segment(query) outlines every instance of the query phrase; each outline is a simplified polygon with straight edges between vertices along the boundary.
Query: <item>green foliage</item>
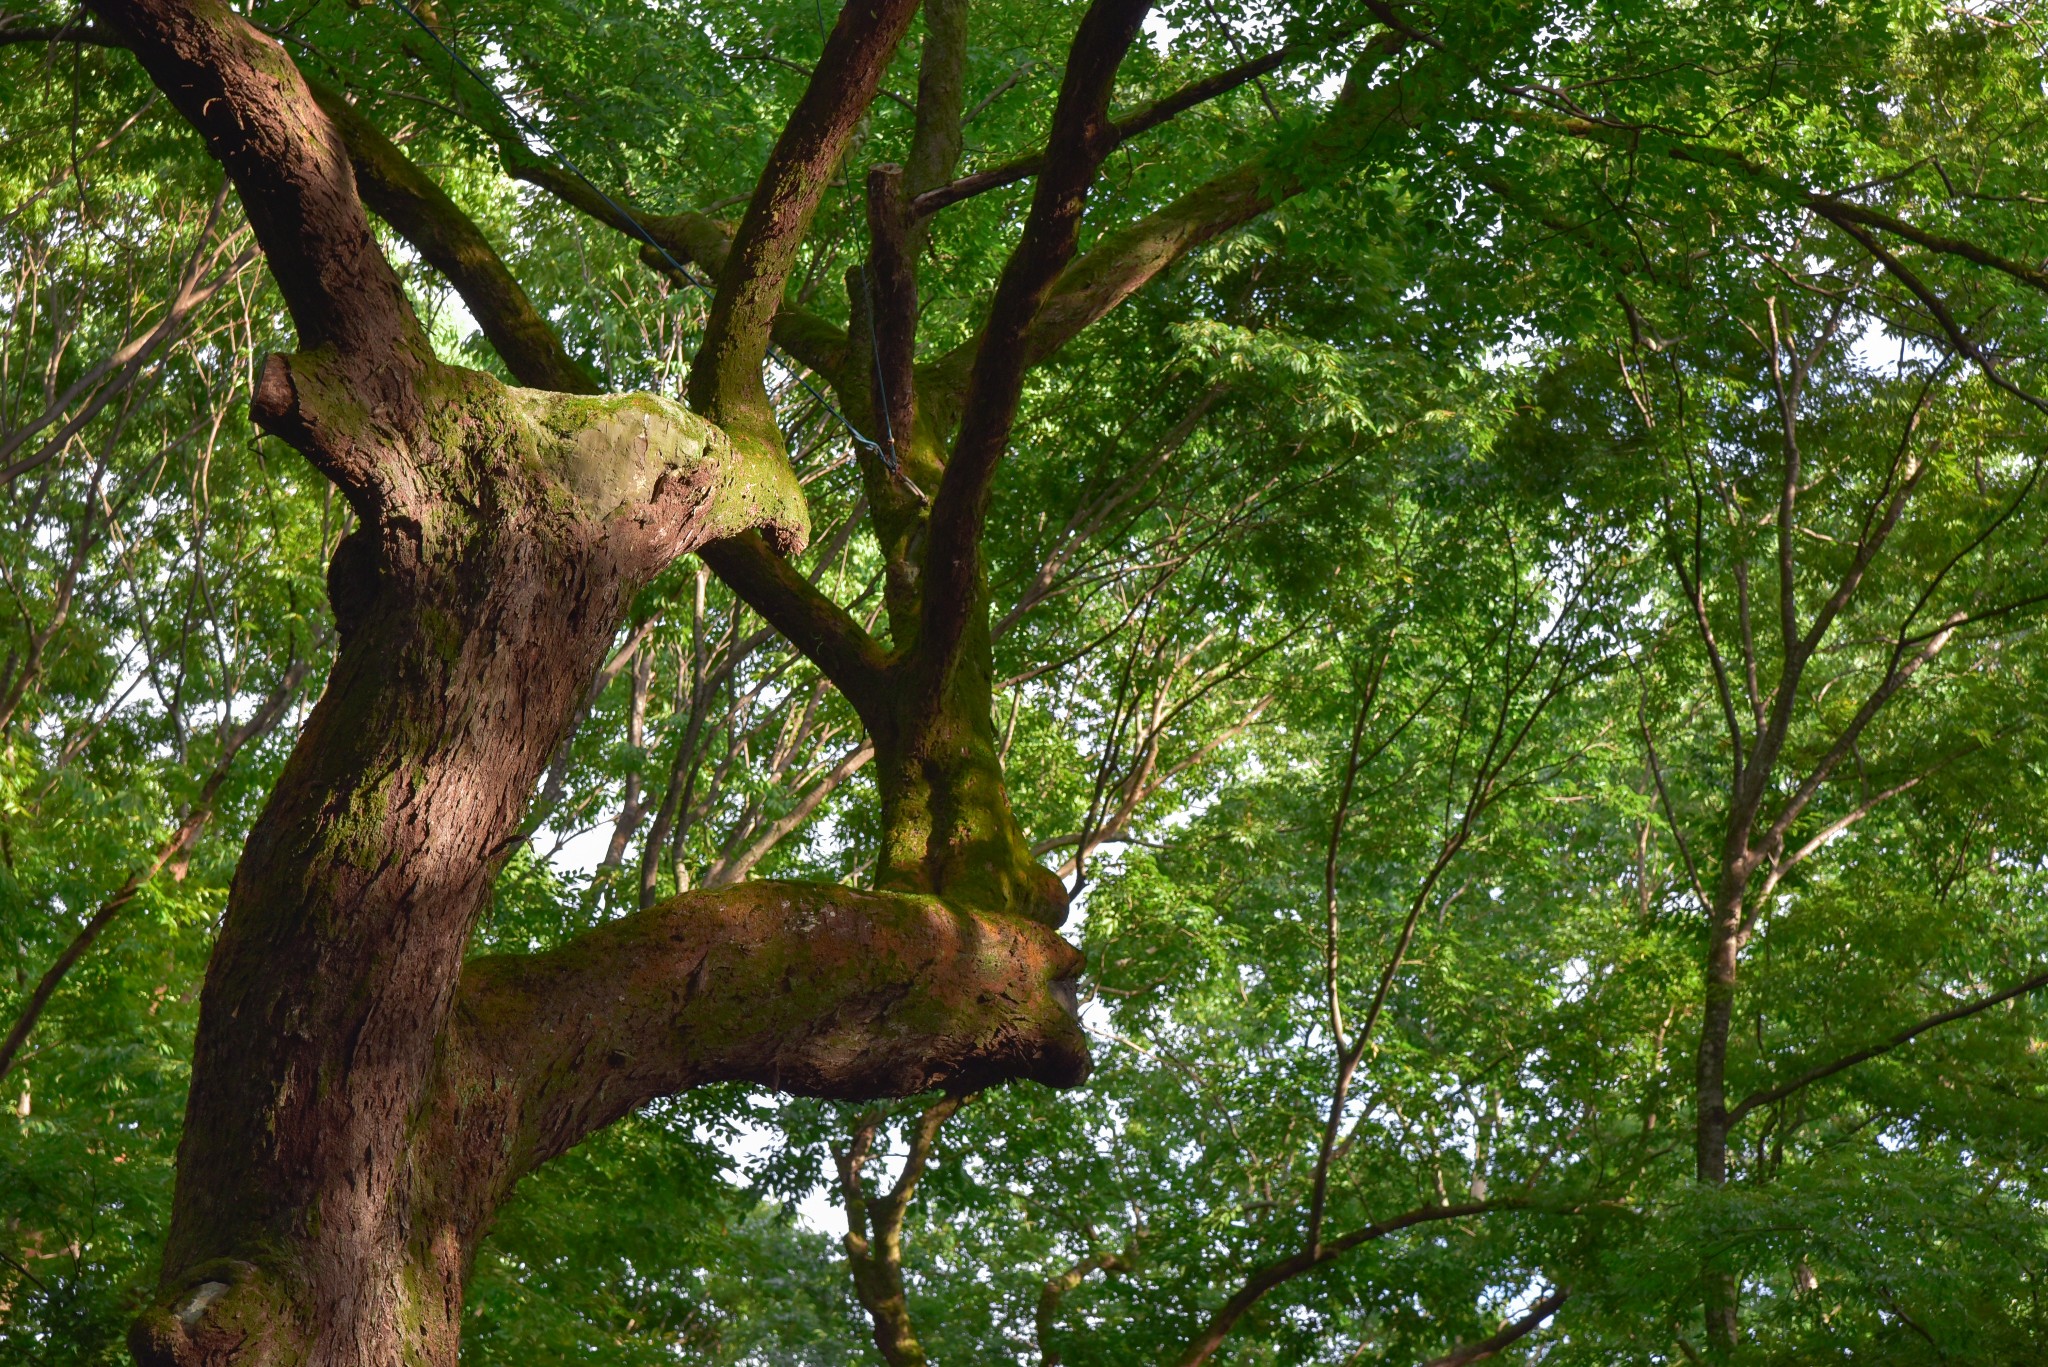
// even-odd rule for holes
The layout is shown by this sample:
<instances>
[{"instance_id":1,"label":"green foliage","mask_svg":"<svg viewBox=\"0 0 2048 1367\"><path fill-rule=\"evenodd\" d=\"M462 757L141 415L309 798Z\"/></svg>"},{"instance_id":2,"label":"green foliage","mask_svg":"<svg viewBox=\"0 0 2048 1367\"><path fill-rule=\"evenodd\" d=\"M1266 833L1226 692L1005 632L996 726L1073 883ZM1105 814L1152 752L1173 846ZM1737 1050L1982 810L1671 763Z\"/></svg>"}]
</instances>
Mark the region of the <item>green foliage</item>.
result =
<instances>
[{"instance_id":1,"label":"green foliage","mask_svg":"<svg viewBox=\"0 0 2048 1367\"><path fill-rule=\"evenodd\" d=\"M1820 190L2039 270L2048 136L2039 8L1911 3L1549 6L1534 37L1368 166L1319 153L1314 130L1372 31L1360 6L1285 2L1234 15L1169 3L1118 83L1123 110L1288 39L1325 47L1118 150L1089 204L1087 243L1250 157L1306 185L1276 210L1209 244L1035 370L990 514L997 729L1020 822L1076 885L1096 1075L1071 1095L1024 1086L981 1095L945 1126L904 1228L909 1308L935 1362L1169 1362L1251 1273L1304 1247L1335 1070L1329 979L1355 1032L1384 991L1327 1167L1327 1236L1452 1201L1523 1204L1377 1238L1278 1285L1236 1326L1217 1362L1419 1362L1492 1333L1552 1286L1572 1299L1503 1361L1675 1363L1701 1352L1701 1266L1741 1276L1747 1362L2028 1363L2048 1360L2048 1030L2039 993L1958 1020L1748 1112L1719 1190L1693 1176L1702 968L1739 744L1779 699L1782 546L1802 631L1855 579L1796 689L1772 802L1829 762L1744 952L1727 1087L1736 1102L2041 971L2048 956L2044 412L1992 381L1903 282L1802 198ZM11 478L0 542L0 1026L94 913L178 828L228 743L296 659L325 666L324 563L350 518L297 457L250 432L242 400L255 357L290 340L219 174L118 50L0 46L0 431L12 435L159 317L188 262L218 287L45 461ZM468 1360L828 1364L875 1360L823 1210L853 1110L718 1088L652 1107L527 1180L484 1248L469 1292ZM862 882L875 863L874 796L846 702L692 561L645 590L609 680L547 778L475 948L544 948L657 892L757 875ZM202 839L153 878L68 974L0 1093L0 1359L114 1363L164 1230L199 984L241 839L293 736L304 696L230 762ZM591 180L651 211L735 213L822 43L818 5L481 0L435 21ZM395 138L479 221L571 349L620 388L676 394L707 306L612 235L502 173L492 103L388 6L257 4L249 11ZM969 56L969 169L1036 150L1079 4L977 3ZM881 555L865 525L844 428L780 372L776 396L818 533L799 567L865 621L879 609ZM1886 238L2013 387L2048 390L2048 293L1979 261ZM1028 201L1023 184L945 210L922 265L922 338L931 357L971 339ZM880 100L806 243L791 300L842 326L865 225L859 171L906 154L911 112ZM431 271L397 254L448 358L498 364ZM1530 14L1485 3L1431 17L1463 43ZM1886 671L1946 631L1940 649L1858 724ZM1867 566L1856 553L1905 479L1913 492ZM1802 463L1781 544L1788 406ZM915 92L916 31L883 84ZM1388 80L1427 54L1413 46L1354 78ZM1047 1278L1086 1273L1036 1327ZM1800 395L1780 404L1792 357L1811 357ZM891 1111L892 1174L915 1103Z\"/></svg>"}]
</instances>

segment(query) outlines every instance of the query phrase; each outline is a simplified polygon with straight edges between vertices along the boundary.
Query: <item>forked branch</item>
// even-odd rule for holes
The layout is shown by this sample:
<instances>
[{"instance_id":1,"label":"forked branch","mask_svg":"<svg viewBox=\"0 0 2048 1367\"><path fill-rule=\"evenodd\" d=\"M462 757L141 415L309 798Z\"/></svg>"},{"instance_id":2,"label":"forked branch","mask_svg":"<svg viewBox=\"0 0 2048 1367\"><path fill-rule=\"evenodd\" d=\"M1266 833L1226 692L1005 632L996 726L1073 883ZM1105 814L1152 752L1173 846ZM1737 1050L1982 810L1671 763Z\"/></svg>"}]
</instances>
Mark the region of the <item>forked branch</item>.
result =
<instances>
[{"instance_id":1,"label":"forked branch","mask_svg":"<svg viewBox=\"0 0 2048 1367\"><path fill-rule=\"evenodd\" d=\"M1077 28L1048 136L1048 170L1041 176L1023 232L1002 273L978 341L965 392L964 415L932 512L922 608L921 641L928 687L936 687L949 672L964 629L977 603L981 573L980 542L993 472L1008 443L1027 366L1025 338L1058 275L1075 252L1086 194L1109 147L1107 109L1116 73L1150 6L1149 0L1094 0Z\"/></svg>"},{"instance_id":2,"label":"forked branch","mask_svg":"<svg viewBox=\"0 0 2048 1367\"><path fill-rule=\"evenodd\" d=\"M691 405L720 424L740 442L757 441L774 451L782 448L761 372L783 289L812 216L915 11L919 0L848 0L826 42L822 57L762 172L731 246L689 380Z\"/></svg>"}]
</instances>

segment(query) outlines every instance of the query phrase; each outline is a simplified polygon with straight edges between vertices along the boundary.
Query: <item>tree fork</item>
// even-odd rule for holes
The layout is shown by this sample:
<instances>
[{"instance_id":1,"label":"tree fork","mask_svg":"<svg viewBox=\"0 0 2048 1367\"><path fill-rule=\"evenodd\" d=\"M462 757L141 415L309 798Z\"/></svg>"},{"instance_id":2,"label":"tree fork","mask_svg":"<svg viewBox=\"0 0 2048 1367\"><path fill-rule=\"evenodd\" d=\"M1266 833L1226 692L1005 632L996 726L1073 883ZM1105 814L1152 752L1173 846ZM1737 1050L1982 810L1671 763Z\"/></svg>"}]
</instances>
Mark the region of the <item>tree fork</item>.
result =
<instances>
[{"instance_id":1,"label":"tree fork","mask_svg":"<svg viewBox=\"0 0 2048 1367\"><path fill-rule=\"evenodd\" d=\"M547 956L462 960L536 781L577 713L634 592L681 554L746 533L786 553L807 534L801 490L779 451L744 443L674 402L645 395L589 397L520 389L436 361L366 220L342 139L283 51L215 0L102 0L98 7L231 173L299 329L303 351L265 360L251 406L257 423L297 447L344 492L361 521L329 573L342 641L331 676L245 845L206 979L162 1281L129 1338L143 1365L454 1363L464 1276L491 1214L521 1174L652 1096L724 1077L835 1096L888 1095L1022 1075L1071 1084L1088 1066L1071 996L1080 956L1043 926L921 899L761 884L691 897L603 927Z\"/></svg>"}]
</instances>

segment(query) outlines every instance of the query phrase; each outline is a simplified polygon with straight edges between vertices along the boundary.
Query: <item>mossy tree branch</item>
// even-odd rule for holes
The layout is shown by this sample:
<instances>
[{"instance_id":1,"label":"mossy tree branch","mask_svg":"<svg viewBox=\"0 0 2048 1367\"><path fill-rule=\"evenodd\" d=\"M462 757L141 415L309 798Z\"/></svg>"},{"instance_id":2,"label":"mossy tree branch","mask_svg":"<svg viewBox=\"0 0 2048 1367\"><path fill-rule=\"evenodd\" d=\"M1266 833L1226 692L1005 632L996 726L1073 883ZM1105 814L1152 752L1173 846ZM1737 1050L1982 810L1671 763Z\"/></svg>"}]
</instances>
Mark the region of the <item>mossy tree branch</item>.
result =
<instances>
[{"instance_id":1,"label":"mossy tree branch","mask_svg":"<svg viewBox=\"0 0 2048 1367\"><path fill-rule=\"evenodd\" d=\"M833 1149L849 1223L844 1241L857 1297L869 1316L878 1350L889 1367L925 1367L927 1356L910 1315L902 1270L902 1232L905 1214L930 1160L939 1130L973 1095L954 1093L923 1109L911 1127L909 1148L896 1183L877 1197L869 1198L863 1173L885 1114L875 1109L864 1113L856 1120L849 1146Z\"/></svg>"},{"instance_id":2,"label":"mossy tree branch","mask_svg":"<svg viewBox=\"0 0 2048 1367\"><path fill-rule=\"evenodd\" d=\"M442 1139L458 1166L508 1153L505 1182L531 1170L649 1100L710 1082L740 1080L801 1095L848 1099L914 1095L941 1086L968 1089L1016 1076L1073 1086L1088 1072L1087 1046L1072 1007L1082 956L1048 928L1016 918L968 913L928 898L866 893L831 885L755 882L683 895L598 927L551 952L478 958L464 968L441 1086Z\"/></svg>"},{"instance_id":3,"label":"mossy tree branch","mask_svg":"<svg viewBox=\"0 0 2048 1367\"><path fill-rule=\"evenodd\" d=\"M782 443L762 378L762 367L786 281L811 218L918 5L918 0L852 0L843 7L805 90L768 159L733 240L689 378L691 404L740 440L780 451Z\"/></svg>"},{"instance_id":4,"label":"mossy tree branch","mask_svg":"<svg viewBox=\"0 0 2048 1367\"><path fill-rule=\"evenodd\" d=\"M312 90L324 105L342 107L336 122L372 207L456 289L517 381L530 387L572 393L596 393L596 381L562 346L558 335L533 306L477 225L362 113L316 84ZM705 546L702 554L728 584L820 667L858 708L870 703L881 687L884 653L860 624L778 555L757 532ZM701 214L650 220L650 231L690 242L687 258L722 270L726 243L722 228ZM605 212L612 212L596 195L587 195ZM588 189L564 176L580 192Z\"/></svg>"}]
</instances>

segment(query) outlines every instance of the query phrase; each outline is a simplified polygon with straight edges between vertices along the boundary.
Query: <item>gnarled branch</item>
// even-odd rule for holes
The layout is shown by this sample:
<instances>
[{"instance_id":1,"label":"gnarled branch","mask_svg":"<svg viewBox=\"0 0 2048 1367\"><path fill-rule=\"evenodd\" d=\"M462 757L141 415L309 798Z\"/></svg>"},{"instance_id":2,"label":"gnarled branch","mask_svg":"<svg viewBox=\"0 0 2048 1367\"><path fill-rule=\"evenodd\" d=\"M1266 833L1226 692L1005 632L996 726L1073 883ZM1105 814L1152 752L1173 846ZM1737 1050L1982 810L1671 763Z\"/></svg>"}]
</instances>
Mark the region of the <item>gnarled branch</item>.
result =
<instances>
[{"instance_id":1,"label":"gnarled branch","mask_svg":"<svg viewBox=\"0 0 2048 1367\"><path fill-rule=\"evenodd\" d=\"M1056 1086L1077 1084L1088 1072L1088 1054L1072 1001L1082 956L1047 927L1017 918L960 912L932 898L864 893L834 885L759 882L681 896L592 930L553 952L479 958L464 968L445 1069L447 1140L463 1156L509 1148L508 1182L650 1099L718 1080L744 1080L773 1089L824 1097L909 1096L941 1085L965 1089L1022 1075Z\"/></svg>"}]
</instances>

